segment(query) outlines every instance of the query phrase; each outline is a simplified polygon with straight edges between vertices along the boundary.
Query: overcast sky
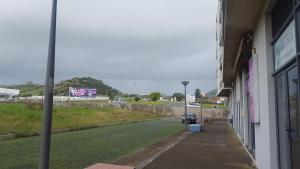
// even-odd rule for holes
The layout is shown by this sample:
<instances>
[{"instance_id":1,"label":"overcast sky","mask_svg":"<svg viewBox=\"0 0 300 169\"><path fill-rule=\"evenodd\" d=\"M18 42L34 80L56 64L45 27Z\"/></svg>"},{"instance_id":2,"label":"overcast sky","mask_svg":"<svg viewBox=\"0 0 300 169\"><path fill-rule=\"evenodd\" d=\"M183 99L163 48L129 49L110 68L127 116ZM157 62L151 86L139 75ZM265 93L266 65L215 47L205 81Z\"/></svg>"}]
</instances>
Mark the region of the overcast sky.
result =
<instances>
[{"instance_id":1,"label":"overcast sky","mask_svg":"<svg viewBox=\"0 0 300 169\"><path fill-rule=\"evenodd\" d=\"M188 87L188 93L193 93L196 87L206 91L216 88L215 61L215 25L217 6L217 0L58 0L57 42L55 82L78 76L88 76L102 80L107 84L124 92L146 93L153 91L158 91L167 94L184 90L179 81L188 80L192 83ZM45 78L52 0L10 0L1 2L0 11L0 84L19 84L31 81L38 83L43 83Z\"/></svg>"}]
</instances>

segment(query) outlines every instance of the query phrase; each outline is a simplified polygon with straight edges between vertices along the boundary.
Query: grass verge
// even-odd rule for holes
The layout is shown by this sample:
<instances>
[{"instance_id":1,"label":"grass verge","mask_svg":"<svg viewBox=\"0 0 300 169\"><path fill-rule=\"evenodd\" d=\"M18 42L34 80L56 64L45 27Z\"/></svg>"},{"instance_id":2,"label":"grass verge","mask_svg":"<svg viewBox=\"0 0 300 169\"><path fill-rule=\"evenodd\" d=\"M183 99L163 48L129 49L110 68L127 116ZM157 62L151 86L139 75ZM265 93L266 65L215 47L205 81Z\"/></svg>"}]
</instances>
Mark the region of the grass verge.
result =
<instances>
[{"instance_id":1,"label":"grass verge","mask_svg":"<svg viewBox=\"0 0 300 169\"><path fill-rule=\"evenodd\" d=\"M183 128L182 124L175 120L163 119L165 120L159 120L111 126L100 128L64 133L52 135L50 169L80 169L99 162L107 163L115 160L122 156L133 152L141 148L154 143L165 137L176 133L182 130ZM40 142L40 137L31 137L29 138L23 138L10 140L0 141L0 159L1 169L37 169L38 167L39 148Z\"/></svg>"},{"instance_id":2,"label":"grass verge","mask_svg":"<svg viewBox=\"0 0 300 169\"><path fill-rule=\"evenodd\" d=\"M122 122L140 121L143 120L156 119L160 118L160 115L148 113L140 112L134 112L122 109L112 108L102 108L83 106L73 106L71 107L55 106L53 112L53 129L77 128L81 128L89 126L95 126L108 124ZM29 132L35 132L41 130L42 109L42 104L32 103L0 103L0 135L11 134L17 134Z\"/></svg>"}]
</instances>

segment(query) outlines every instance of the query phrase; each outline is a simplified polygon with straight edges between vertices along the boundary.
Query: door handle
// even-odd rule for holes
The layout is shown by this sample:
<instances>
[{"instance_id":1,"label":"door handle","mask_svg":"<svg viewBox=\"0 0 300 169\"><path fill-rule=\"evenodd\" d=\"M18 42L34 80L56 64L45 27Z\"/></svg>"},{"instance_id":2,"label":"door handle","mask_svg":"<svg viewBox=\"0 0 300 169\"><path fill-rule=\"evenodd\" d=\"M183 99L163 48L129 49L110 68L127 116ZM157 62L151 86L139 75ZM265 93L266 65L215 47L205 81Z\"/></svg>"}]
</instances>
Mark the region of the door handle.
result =
<instances>
[{"instance_id":1,"label":"door handle","mask_svg":"<svg viewBox=\"0 0 300 169\"><path fill-rule=\"evenodd\" d=\"M289 128L285 130L287 131L286 132L292 133L290 132L295 132L295 130L290 128Z\"/></svg>"}]
</instances>

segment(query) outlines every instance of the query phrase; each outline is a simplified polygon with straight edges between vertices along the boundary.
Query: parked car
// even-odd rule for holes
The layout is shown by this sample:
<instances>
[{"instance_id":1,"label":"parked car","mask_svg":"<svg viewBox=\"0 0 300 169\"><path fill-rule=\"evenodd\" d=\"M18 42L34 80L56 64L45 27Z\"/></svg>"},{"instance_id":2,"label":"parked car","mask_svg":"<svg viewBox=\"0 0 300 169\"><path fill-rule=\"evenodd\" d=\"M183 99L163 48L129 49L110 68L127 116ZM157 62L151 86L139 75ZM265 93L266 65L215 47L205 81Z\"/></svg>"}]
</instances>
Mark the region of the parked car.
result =
<instances>
[{"instance_id":1,"label":"parked car","mask_svg":"<svg viewBox=\"0 0 300 169\"><path fill-rule=\"evenodd\" d=\"M200 107L199 103L188 103L188 105L186 106L191 107Z\"/></svg>"},{"instance_id":2,"label":"parked car","mask_svg":"<svg viewBox=\"0 0 300 169\"><path fill-rule=\"evenodd\" d=\"M182 115L182 123L185 123L186 120L188 125L189 124L196 124L197 122L197 118L196 114L191 112L187 112L187 116L186 114L187 118L187 120L185 118L185 114Z\"/></svg>"}]
</instances>

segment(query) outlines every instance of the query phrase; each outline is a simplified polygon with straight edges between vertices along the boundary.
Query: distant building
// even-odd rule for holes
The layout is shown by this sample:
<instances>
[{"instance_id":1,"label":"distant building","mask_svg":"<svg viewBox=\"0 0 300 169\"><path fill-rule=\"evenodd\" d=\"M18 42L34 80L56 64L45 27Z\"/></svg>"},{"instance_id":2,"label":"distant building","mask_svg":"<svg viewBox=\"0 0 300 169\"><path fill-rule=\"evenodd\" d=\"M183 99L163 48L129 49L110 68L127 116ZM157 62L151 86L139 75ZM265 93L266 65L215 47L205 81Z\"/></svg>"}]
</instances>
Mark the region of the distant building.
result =
<instances>
[{"instance_id":1,"label":"distant building","mask_svg":"<svg viewBox=\"0 0 300 169\"><path fill-rule=\"evenodd\" d=\"M0 95L9 96L7 97L18 96L20 94L20 90L15 89L1 88L0 89Z\"/></svg>"},{"instance_id":2,"label":"distant building","mask_svg":"<svg viewBox=\"0 0 300 169\"><path fill-rule=\"evenodd\" d=\"M186 98L187 96L187 103L190 103L195 102L195 96L191 95L187 95Z\"/></svg>"}]
</instances>

